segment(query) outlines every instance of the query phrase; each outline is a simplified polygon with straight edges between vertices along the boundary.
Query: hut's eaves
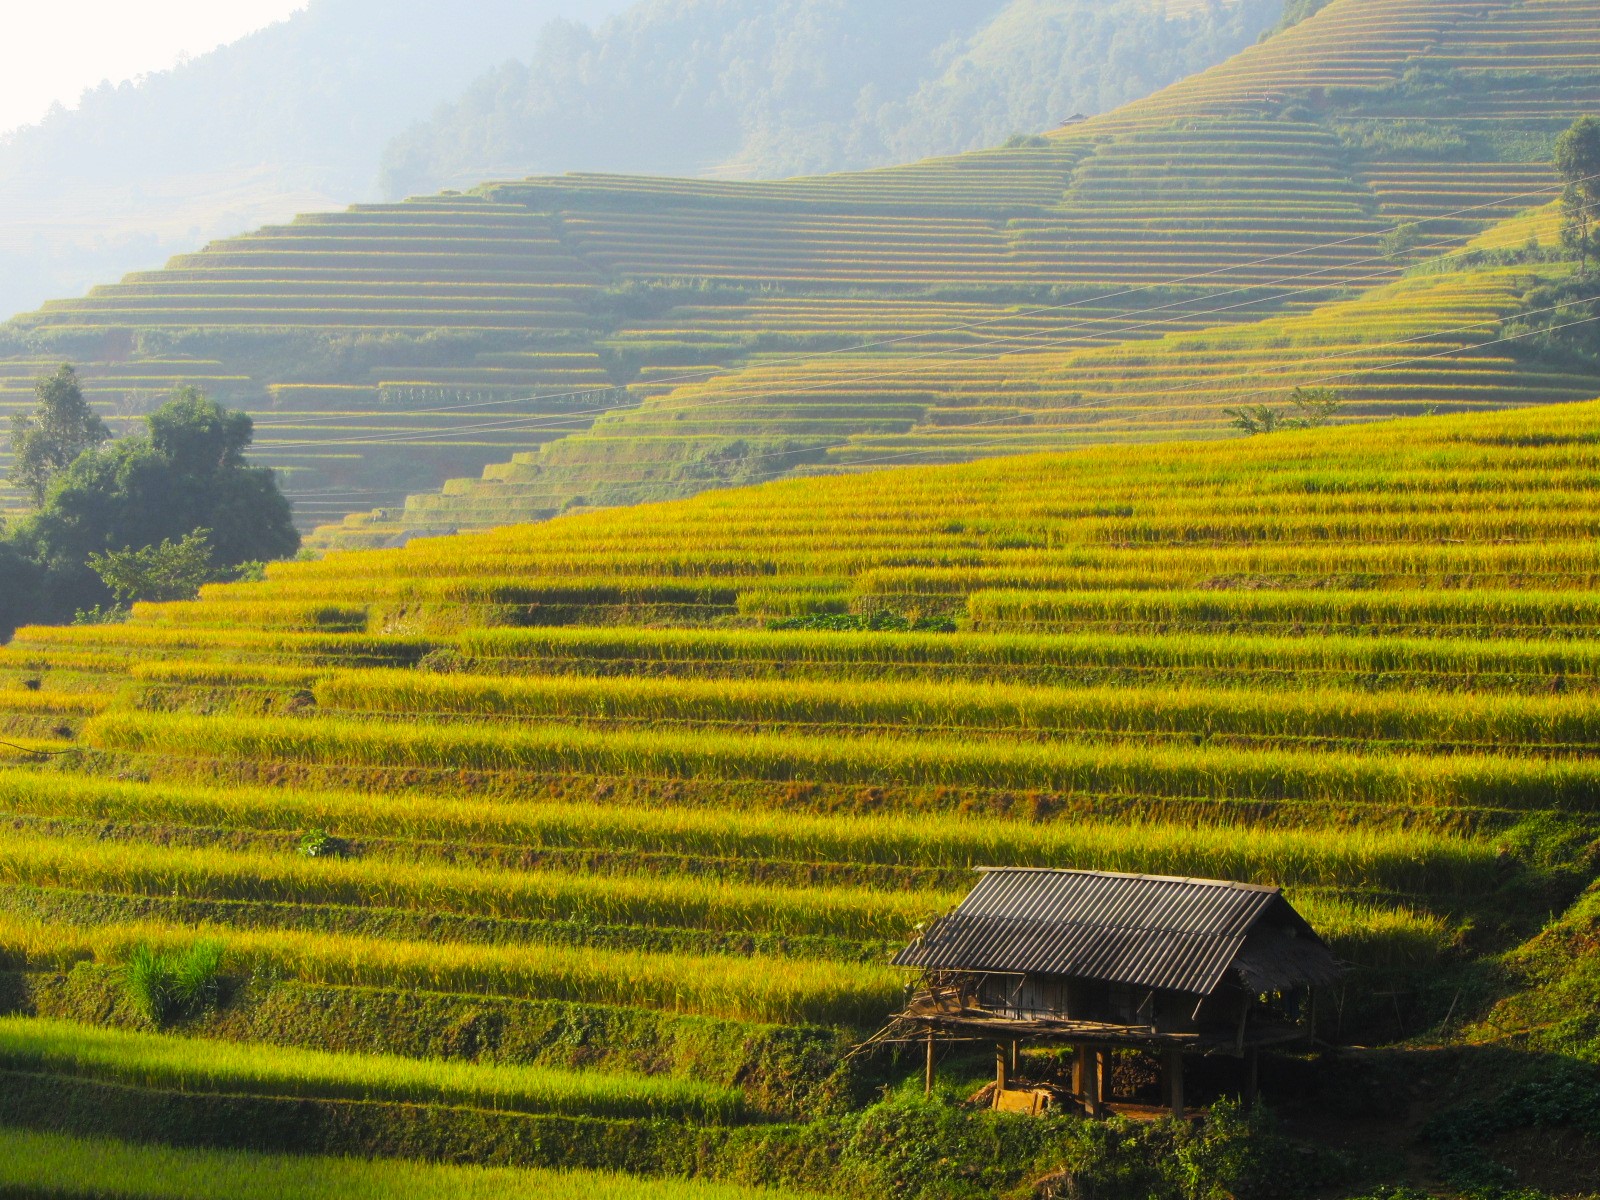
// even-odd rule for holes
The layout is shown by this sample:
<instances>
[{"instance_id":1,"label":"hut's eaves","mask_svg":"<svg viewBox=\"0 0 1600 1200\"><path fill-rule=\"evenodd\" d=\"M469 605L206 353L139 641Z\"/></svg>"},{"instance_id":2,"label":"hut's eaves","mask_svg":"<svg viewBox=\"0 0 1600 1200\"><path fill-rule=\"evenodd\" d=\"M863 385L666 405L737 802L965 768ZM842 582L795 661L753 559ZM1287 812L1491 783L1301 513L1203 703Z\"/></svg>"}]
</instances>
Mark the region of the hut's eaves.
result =
<instances>
[{"instance_id":1,"label":"hut's eaves","mask_svg":"<svg viewBox=\"0 0 1600 1200\"><path fill-rule=\"evenodd\" d=\"M897 965L927 969L1060 976L1207 995L1218 989L1232 968L1246 985L1263 992L1331 982L1340 973L1331 953L1276 888L1218 881L1101 872L1007 868L988 871L955 912L937 922L895 959Z\"/></svg>"}]
</instances>

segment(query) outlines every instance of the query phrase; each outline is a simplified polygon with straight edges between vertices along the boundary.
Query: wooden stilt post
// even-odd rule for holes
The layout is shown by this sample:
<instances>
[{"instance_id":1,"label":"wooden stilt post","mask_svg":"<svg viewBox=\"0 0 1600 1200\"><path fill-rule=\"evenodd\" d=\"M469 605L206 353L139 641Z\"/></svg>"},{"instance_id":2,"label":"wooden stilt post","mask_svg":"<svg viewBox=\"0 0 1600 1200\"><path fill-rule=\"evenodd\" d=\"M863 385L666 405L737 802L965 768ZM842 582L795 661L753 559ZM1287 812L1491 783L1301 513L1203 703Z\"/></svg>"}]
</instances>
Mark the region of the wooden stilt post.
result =
<instances>
[{"instance_id":1,"label":"wooden stilt post","mask_svg":"<svg viewBox=\"0 0 1600 1200\"><path fill-rule=\"evenodd\" d=\"M1097 1102L1103 1108L1114 1099L1112 1088L1112 1066L1111 1053L1110 1049L1102 1049L1097 1052L1097 1071L1098 1089Z\"/></svg>"},{"instance_id":2,"label":"wooden stilt post","mask_svg":"<svg viewBox=\"0 0 1600 1200\"><path fill-rule=\"evenodd\" d=\"M1181 1047L1171 1046L1166 1051L1166 1082L1167 1098L1172 1116L1180 1120L1184 1118L1186 1113L1183 1072L1183 1056Z\"/></svg>"},{"instance_id":3,"label":"wooden stilt post","mask_svg":"<svg viewBox=\"0 0 1600 1200\"><path fill-rule=\"evenodd\" d=\"M1091 1116L1100 1116L1102 1108L1099 1063L1099 1054L1089 1046L1078 1046L1073 1071L1074 1091L1087 1114Z\"/></svg>"},{"instance_id":4,"label":"wooden stilt post","mask_svg":"<svg viewBox=\"0 0 1600 1200\"><path fill-rule=\"evenodd\" d=\"M1244 1067L1245 1075L1242 1102L1246 1108L1253 1108L1257 1102L1259 1087L1259 1050L1253 1046L1247 1051Z\"/></svg>"},{"instance_id":5,"label":"wooden stilt post","mask_svg":"<svg viewBox=\"0 0 1600 1200\"><path fill-rule=\"evenodd\" d=\"M1010 1044L1010 1075L1014 1078L1019 1075L1019 1065L1020 1043L1014 1039Z\"/></svg>"},{"instance_id":6,"label":"wooden stilt post","mask_svg":"<svg viewBox=\"0 0 1600 1200\"><path fill-rule=\"evenodd\" d=\"M1005 1043L996 1043L996 1077L997 1089L1000 1093L1005 1091L1008 1083L1008 1058L1007 1047Z\"/></svg>"},{"instance_id":7,"label":"wooden stilt post","mask_svg":"<svg viewBox=\"0 0 1600 1200\"><path fill-rule=\"evenodd\" d=\"M935 1075L935 1033L931 1025L927 1031L925 1071L925 1096L931 1097Z\"/></svg>"}]
</instances>

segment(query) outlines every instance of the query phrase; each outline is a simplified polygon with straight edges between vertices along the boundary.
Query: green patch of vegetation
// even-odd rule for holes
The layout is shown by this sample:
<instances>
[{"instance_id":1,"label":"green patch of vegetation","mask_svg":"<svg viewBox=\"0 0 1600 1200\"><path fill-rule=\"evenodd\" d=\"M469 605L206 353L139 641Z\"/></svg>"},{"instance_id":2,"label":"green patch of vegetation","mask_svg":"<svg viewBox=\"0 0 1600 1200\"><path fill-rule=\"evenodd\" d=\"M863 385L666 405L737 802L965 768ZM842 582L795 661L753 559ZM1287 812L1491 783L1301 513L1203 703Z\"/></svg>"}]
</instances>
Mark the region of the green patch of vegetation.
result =
<instances>
[{"instance_id":1,"label":"green patch of vegetation","mask_svg":"<svg viewBox=\"0 0 1600 1200\"><path fill-rule=\"evenodd\" d=\"M878 609L866 614L824 612L779 619L769 622L767 627L775 631L792 630L807 630L837 632L954 632L957 624L949 618L929 616L911 616L886 609Z\"/></svg>"},{"instance_id":2,"label":"green patch of vegetation","mask_svg":"<svg viewBox=\"0 0 1600 1200\"><path fill-rule=\"evenodd\" d=\"M183 950L160 951L148 945L135 946L121 969L125 991L130 1002L150 1023L161 1026L176 1018L197 1016L218 1001L222 993L225 947L218 941L202 940Z\"/></svg>"},{"instance_id":3,"label":"green patch of vegetation","mask_svg":"<svg viewBox=\"0 0 1600 1200\"><path fill-rule=\"evenodd\" d=\"M645 1179L603 1172L455 1166L379 1160L136 1146L104 1138L81 1138L55 1133L0 1130L0 1188L15 1196L116 1196L134 1200L280 1200L291 1195L299 1200L804 1200L800 1193L702 1181Z\"/></svg>"}]
</instances>

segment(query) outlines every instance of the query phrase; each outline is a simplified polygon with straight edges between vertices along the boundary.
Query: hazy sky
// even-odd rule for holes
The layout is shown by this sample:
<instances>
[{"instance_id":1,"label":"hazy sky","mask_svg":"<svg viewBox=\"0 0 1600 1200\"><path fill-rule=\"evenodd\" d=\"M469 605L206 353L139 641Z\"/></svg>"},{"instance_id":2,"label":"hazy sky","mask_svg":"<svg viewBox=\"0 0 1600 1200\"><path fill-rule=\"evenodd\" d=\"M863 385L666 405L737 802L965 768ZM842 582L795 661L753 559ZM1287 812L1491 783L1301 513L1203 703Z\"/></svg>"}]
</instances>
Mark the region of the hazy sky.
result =
<instances>
[{"instance_id":1,"label":"hazy sky","mask_svg":"<svg viewBox=\"0 0 1600 1200\"><path fill-rule=\"evenodd\" d=\"M174 65L183 55L199 55L305 7L306 0L56 0L52 3L0 0L0 133L36 121L57 101L72 107L84 90L108 78L115 83Z\"/></svg>"}]
</instances>

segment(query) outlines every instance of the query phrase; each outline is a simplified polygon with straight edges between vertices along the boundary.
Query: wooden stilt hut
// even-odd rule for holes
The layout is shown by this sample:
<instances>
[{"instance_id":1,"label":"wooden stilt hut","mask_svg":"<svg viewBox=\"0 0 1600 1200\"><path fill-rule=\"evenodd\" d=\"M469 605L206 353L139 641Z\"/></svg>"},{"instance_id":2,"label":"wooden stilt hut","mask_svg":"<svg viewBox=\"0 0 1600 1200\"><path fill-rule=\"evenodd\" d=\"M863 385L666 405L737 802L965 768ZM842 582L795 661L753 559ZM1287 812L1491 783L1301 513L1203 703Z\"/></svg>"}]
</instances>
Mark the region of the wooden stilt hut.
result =
<instances>
[{"instance_id":1,"label":"wooden stilt hut","mask_svg":"<svg viewBox=\"0 0 1600 1200\"><path fill-rule=\"evenodd\" d=\"M1276 888L1220 881L1070 870L986 869L972 892L953 912L927 927L894 961L920 975L914 993L892 1027L902 1034L892 1040L926 1040L929 1084L940 1040L993 1040L997 1046L995 1107L1037 1112L1049 1103L1046 1093L1012 1088L1019 1046L1032 1043L1073 1046L1072 1094L1085 1112L1099 1116L1110 1102L1108 1064L1111 1050L1133 1047L1154 1053L1162 1065L1164 1107L1184 1115L1184 1056L1220 1052L1241 1058L1245 1099L1253 1101L1258 1051L1310 1037L1316 989L1336 982L1341 970L1329 948Z\"/></svg>"}]
</instances>

